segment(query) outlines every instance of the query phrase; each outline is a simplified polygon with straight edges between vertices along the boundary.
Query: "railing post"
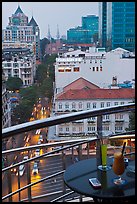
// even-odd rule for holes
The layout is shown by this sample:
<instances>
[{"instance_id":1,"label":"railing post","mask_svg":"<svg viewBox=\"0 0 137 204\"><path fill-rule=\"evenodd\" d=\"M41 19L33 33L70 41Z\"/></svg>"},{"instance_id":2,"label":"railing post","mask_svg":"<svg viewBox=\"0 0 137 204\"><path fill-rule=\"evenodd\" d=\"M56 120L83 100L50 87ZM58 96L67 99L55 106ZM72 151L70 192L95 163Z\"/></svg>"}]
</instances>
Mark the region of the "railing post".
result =
<instances>
[{"instance_id":1,"label":"railing post","mask_svg":"<svg viewBox=\"0 0 137 204\"><path fill-rule=\"evenodd\" d=\"M102 115L98 116L97 117L97 137L98 139L96 145L97 143L96 148L96 154L97 162L97 166L101 164L101 147L100 140L102 137Z\"/></svg>"},{"instance_id":2,"label":"railing post","mask_svg":"<svg viewBox=\"0 0 137 204\"><path fill-rule=\"evenodd\" d=\"M11 176L11 170L10 169L5 173L7 173L8 187L8 192L9 194L12 193L12 189ZM6 159L7 163L7 166L9 166L9 162L8 159L9 159L7 155ZM13 196L9 197L9 202L12 202L12 197Z\"/></svg>"},{"instance_id":3,"label":"railing post","mask_svg":"<svg viewBox=\"0 0 137 204\"><path fill-rule=\"evenodd\" d=\"M31 182L31 176L30 173L31 175L30 168L30 162L27 162L27 184L30 184ZM32 186L28 187L28 201L31 202L32 201L31 196L31 187ZM28 151L28 155L29 157L27 158L30 158L30 151Z\"/></svg>"},{"instance_id":4,"label":"railing post","mask_svg":"<svg viewBox=\"0 0 137 204\"><path fill-rule=\"evenodd\" d=\"M19 170L19 166L18 168L18 189L20 189L20 179ZM21 201L21 193L20 190L18 196L19 194L19 201Z\"/></svg>"},{"instance_id":5,"label":"railing post","mask_svg":"<svg viewBox=\"0 0 137 204\"><path fill-rule=\"evenodd\" d=\"M63 150L62 152L62 156L63 166L63 170L67 169L66 168L65 157L65 154ZM63 183L63 194L67 193L66 192L66 186L64 182ZM63 199L63 203L65 201L64 197Z\"/></svg>"},{"instance_id":6,"label":"railing post","mask_svg":"<svg viewBox=\"0 0 137 204\"><path fill-rule=\"evenodd\" d=\"M82 158L82 145L79 145L78 150L78 159L81 160Z\"/></svg>"}]
</instances>

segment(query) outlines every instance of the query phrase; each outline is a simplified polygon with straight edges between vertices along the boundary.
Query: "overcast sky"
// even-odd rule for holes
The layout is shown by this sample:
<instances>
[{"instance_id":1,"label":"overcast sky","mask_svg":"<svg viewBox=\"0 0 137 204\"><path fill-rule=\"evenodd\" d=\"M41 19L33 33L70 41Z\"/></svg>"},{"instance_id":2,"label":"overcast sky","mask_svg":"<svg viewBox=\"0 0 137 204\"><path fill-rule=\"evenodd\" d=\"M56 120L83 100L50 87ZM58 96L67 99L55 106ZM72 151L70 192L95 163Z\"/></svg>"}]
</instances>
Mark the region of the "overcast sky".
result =
<instances>
[{"instance_id":1,"label":"overcast sky","mask_svg":"<svg viewBox=\"0 0 137 204\"><path fill-rule=\"evenodd\" d=\"M39 26L40 30L40 37L41 39L45 37L47 37L48 31L48 24L50 27L50 33L52 37L56 37L57 33L57 24L58 24L60 36L65 35L67 34L67 30L74 27L81 26L81 22L82 16L93 15L98 15L98 2L2 2L2 28L6 28L7 24L8 26L9 19L16 10L19 4L21 8L24 13L28 18L30 20L33 14L33 16Z\"/></svg>"}]
</instances>

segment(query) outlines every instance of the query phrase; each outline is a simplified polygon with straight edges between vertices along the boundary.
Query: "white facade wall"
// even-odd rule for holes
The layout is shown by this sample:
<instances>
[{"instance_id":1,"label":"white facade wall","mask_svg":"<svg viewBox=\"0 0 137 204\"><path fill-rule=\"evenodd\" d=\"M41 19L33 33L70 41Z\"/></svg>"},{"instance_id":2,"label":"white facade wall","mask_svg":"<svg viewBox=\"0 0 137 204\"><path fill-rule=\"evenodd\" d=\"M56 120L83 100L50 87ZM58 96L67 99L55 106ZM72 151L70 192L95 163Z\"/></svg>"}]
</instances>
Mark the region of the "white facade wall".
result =
<instances>
[{"instance_id":1,"label":"white facade wall","mask_svg":"<svg viewBox=\"0 0 137 204\"><path fill-rule=\"evenodd\" d=\"M103 102L104 103L104 107L110 107L106 104L110 103L108 104L111 106L126 104L129 104L127 103L132 102L132 99L102 99L88 100L84 99L86 100L61 100L55 101L55 115L63 114L72 112L72 110L80 111L81 110L96 109L101 108L101 103ZM93 118L84 119L73 122L63 124L59 125L56 126L56 135L59 136L65 135L72 136L76 136L82 134L83 136L92 133L96 133L97 131L97 117L91 117ZM102 130L106 132L106 131L110 131L114 133L123 132L129 125L129 114L128 112L126 113L120 113L108 115L103 116L103 121ZM87 107L87 103L90 103L90 108ZM96 104L96 108L93 108L93 104ZM81 107L80 103L81 105L82 103L82 109ZM74 106L74 102L75 104L75 109Z\"/></svg>"},{"instance_id":2,"label":"white facade wall","mask_svg":"<svg viewBox=\"0 0 137 204\"><path fill-rule=\"evenodd\" d=\"M77 53L77 55L75 51L71 52L65 53L64 57L58 58L56 59L55 70L55 79L56 93L58 93L62 91L65 86L78 79L78 78L82 77L91 82L97 85L102 88L105 88L112 83L112 78L117 75L117 83L121 83L126 80L132 81L135 77L135 58L121 58L121 54L118 54L114 52L107 52L109 53L103 52L85 53L86 57L84 58L82 57L78 57L78 53L82 53L83 54L85 52L77 51ZM79 67L79 71L74 72L74 68L77 68L75 67ZM65 71L68 67L69 70ZM67 55L71 55L68 58ZM60 71L64 69L64 72Z\"/></svg>"}]
</instances>

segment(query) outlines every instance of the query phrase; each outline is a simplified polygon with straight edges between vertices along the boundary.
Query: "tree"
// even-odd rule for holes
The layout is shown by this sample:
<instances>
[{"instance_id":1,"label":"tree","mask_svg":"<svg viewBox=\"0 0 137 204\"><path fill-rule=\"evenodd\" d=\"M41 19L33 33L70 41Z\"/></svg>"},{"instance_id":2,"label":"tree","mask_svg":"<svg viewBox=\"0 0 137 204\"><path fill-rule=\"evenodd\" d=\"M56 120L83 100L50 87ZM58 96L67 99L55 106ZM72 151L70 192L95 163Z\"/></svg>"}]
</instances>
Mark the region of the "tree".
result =
<instances>
[{"instance_id":1,"label":"tree","mask_svg":"<svg viewBox=\"0 0 137 204\"><path fill-rule=\"evenodd\" d=\"M20 78L16 77L9 77L7 81L6 82L6 88L11 91L15 91L19 89L20 89L23 84L23 82Z\"/></svg>"},{"instance_id":2,"label":"tree","mask_svg":"<svg viewBox=\"0 0 137 204\"><path fill-rule=\"evenodd\" d=\"M26 99L22 101L21 101L19 105L17 105L13 111L13 114L12 119L13 123L18 124L23 123L28 121L31 116L33 108L32 102Z\"/></svg>"},{"instance_id":3,"label":"tree","mask_svg":"<svg viewBox=\"0 0 137 204\"><path fill-rule=\"evenodd\" d=\"M40 40L40 45L42 58L43 61L43 57L45 54L45 49L48 43L49 45L50 41L46 38L42 38L44 39Z\"/></svg>"}]
</instances>

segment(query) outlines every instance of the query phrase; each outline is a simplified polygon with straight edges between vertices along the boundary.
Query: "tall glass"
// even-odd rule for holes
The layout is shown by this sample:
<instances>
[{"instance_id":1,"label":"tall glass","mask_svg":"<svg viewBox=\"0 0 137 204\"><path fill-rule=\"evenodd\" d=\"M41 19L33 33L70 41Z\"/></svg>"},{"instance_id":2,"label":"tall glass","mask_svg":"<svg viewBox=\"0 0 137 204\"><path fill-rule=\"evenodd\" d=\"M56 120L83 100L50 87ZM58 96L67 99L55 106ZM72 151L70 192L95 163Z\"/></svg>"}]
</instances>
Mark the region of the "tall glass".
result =
<instances>
[{"instance_id":1,"label":"tall glass","mask_svg":"<svg viewBox=\"0 0 137 204\"><path fill-rule=\"evenodd\" d=\"M119 152L115 152L114 155L114 161L112 167L113 170L116 175L118 175L118 178L114 178L113 181L116 185L121 185L126 183L126 180L121 178L121 175L124 173L125 169L124 157L122 153L123 152L117 151Z\"/></svg>"},{"instance_id":2,"label":"tall glass","mask_svg":"<svg viewBox=\"0 0 137 204\"><path fill-rule=\"evenodd\" d=\"M106 171L111 169L111 167L107 165L107 149L108 141L108 137L102 137L101 140L101 158L102 164L98 166L98 170L99 169L103 171Z\"/></svg>"}]
</instances>

